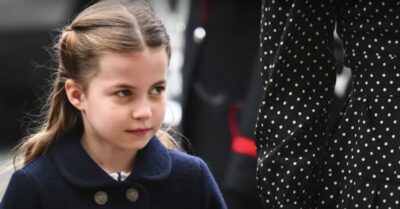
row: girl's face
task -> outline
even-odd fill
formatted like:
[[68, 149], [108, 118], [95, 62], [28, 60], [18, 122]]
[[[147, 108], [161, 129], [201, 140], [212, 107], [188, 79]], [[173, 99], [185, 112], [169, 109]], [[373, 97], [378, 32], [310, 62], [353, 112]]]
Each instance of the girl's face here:
[[161, 49], [122, 54], [110, 53], [100, 56], [98, 73], [90, 80], [87, 88], [81, 96], [81, 101], [80, 108], [82, 115], [84, 126], [84, 133], [83, 137], [90, 143], [91, 141], [100, 146], [125, 150], [140, 150], [145, 146], [161, 126], [165, 114], [166, 106], [166, 97], [165, 93], [166, 83], [166, 76], [168, 64], [168, 59], [166, 51]]

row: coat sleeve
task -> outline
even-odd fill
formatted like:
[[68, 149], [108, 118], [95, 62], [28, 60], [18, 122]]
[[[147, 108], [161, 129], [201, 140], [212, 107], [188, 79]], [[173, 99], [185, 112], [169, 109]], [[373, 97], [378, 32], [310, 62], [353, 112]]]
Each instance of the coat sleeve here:
[[277, 1], [263, 0], [262, 5], [261, 30], [260, 40], [263, 84], [264, 92], [260, 108], [256, 127], [257, 163], [257, 174], [258, 190], [265, 208], [311, 208], [315, 199], [315, 186], [320, 155], [325, 139], [325, 133], [329, 107], [332, 100], [336, 77], [336, 71], [333, 50], [333, 35], [335, 23], [333, 6], [331, 0], [318, 1], [296, 0]]
[[200, 193], [203, 206], [200, 208], [209, 209], [227, 209], [226, 204], [221, 193], [219, 188], [214, 178], [209, 169], [205, 163], [205, 162], [199, 159], [200, 163], [201, 174], [200, 179], [201, 192]]
[[11, 178], [2, 200], [0, 204], [0, 209], [22, 209], [20, 208], [29, 209], [40, 209], [40, 203], [38, 198], [36, 189], [33, 184], [33, 182], [28, 173], [23, 170], [18, 170], [13, 173]]

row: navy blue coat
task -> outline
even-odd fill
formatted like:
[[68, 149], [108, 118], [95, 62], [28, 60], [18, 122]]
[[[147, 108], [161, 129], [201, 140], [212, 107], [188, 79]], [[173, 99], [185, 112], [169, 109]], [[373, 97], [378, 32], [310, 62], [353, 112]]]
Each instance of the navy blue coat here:
[[[225, 204], [218, 187], [206, 164], [199, 158], [177, 151], [166, 149], [154, 136], [145, 148], [138, 152], [135, 168], [129, 177], [123, 182], [116, 181], [100, 168], [89, 156], [80, 145], [80, 134], [72, 132], [57, 140], [51, 147], [48, 152], [13, 174], [0, 206], [0, 209], [43, 209], [112, 208], [116, 209], [129, 208], [173, 209], [226, 209]], [[132, 194], [131, 190], [135, 191], [132, 199]]]

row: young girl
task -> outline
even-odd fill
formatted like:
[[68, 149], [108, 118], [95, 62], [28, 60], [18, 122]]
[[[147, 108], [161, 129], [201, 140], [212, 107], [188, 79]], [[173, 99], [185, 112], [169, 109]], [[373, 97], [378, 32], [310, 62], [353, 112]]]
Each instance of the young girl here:
[[40, 129], [25, 140], [18, 150], [23, 159], [24, 167], [14, 173], [0, 205], [0, 209], [17, 209], [112, 208], [219, 209], [226, 207], [221, 194], [209, 170], [203, 161], [173, 149], [176, 144], [173, 140], [160, 130], [166, 107], [165, 91], [167, 70], [170, 54], [170, 45], [169, 38], [163, 25], [143, 2], [100, 1], [84, 10], [62, 33], [56, 46], [59, 64], [57, 75], [49, 99], [48, 112]]

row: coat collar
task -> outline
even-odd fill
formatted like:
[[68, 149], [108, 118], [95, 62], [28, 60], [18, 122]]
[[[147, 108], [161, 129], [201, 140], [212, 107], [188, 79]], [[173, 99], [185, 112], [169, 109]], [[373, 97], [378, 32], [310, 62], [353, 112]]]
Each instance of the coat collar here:
[[[94, 162], [82, 147], [80, 140], [82, 133], [81, 129], [76, 129], [57, 139], [51, 148], [50, 152], [54, 159], [56, 165], [62, 176], [76, 186], [85, 187], [114, 186], [113, 185], [122, 184], [116, 181], [111, 177]], [[135, 167], [130, 176], [124, 182], [150, 182], [161, 181], [167, 178], [171, 172], [171, 159], [166, 148], [161, 143], [155, 135], [144, 148], [138, 152], [135, 163]]]

